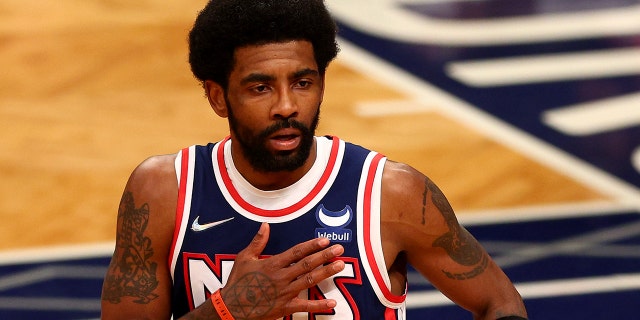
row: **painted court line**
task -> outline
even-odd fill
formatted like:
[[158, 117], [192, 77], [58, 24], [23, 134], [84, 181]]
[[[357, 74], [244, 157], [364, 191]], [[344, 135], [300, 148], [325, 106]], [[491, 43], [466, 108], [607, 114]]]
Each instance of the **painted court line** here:
[[554, 205], [540, 205], [520, 207], [480, 210], [462, 210], [457, 212], [458, 219], [460, 223], [466, 226], [505, 223], [514, 223], [530, 221], [548, 220], [581, 217], [612, 215], [631, 212], [640, 212], [635, 206], [627, 205], [609, 201], [587, 201], [575, 203], [566, 203]]
[[449, 46], [473, 45], [478, 46], [569, 40], [603, 36], [618, 36], [628, 34], [637, 34], [640, 30], [640, 5], [615, 8], [574, 12], [500, 18], [464, 20], [448, 19], [440, 19], [418, 14], [401, 6], [402, 1], [392, 0], [330, 0], [326, 2], [335, 17], [358, 29], [377, 36], [404, 42], [423, 44], [435, 44]]
[[38, 298], [16, 297], [0, 297], [0, 310], [24, 310], [35, 311], [39, 310], [44, 311], [79, 311], [98, 312], [101, 308], [101, 301], [98, 299], [66, 298]]
[[99, 243], [76, 245], [54, 246], [0, 251], [0, 266], [11, 264], [35, 263], [42, 262], [54, 262], [60, 260], [67, 260], [92, 258], [109, 257], [111, 256], [115, 247], [115, 242], [103, 242]]
[[507, 268], [542, 259], [558, 255], [572, 254], [588, 248], [610, 242], [636, 237], [640, 235], [640, 221], [619, 226], [598, 229], [594, 231], [567, 238], [562, 239], [558, 241], [552, 241], [521, 248], [506, 255], [494, 257], [495, 262], [503, 268]]
[[[599, 277], [591, 277], [560, 280], [544, 281], [532, 283], [523, 283], [515, 284], [519, 292], [525, 300], [540, 298], [547, 298], [576, 295], [592, 294], [625, 291], [640, 290], [640, 273], [635, 273], [631, 274], [618, 274]], [[409, 292], [407, 298], [407, 308], [418, 308], [453, 305], [453, 303], [438, 291], [430, 290], [431, 291], [413, 292]]]
[[[586, 247], [582, 247], [579, 251], [573, 250], [564, 250], [562, 253], [563, 256], [571, 256], [607, 258], [615, 258], [636, 259], [640, 258], [640, 245], [627, 245], [605, 244], [597, 244], [593, 243]], [[503, 254], [509, 254], [522, 248], [530, 248], [542, 245], [539, 243], [520, 241], [481, 241], [484, 248], [495, 256], [499, 256]]]
[[460, 61], [452, 62], [446, 66], [446, 71], [451, 77], [471, 86], [484, 87], [538, 83], [572, 80], [635, 75], [640, 74], [640, 49], [633, 48], [629, 49], [604, 50], [575, 53], [552, 54], [518, 57], [483, 60]]
[[[612, 130], [617, 130], [629, 127], [640, 125], [640, 93], [636, 93], [607, 99], [545, 111], [542, 117], [544, 123], [566, 134], [579, 136], [596, 134]], [[640, 72], [640, 49], [635, 58], [638, 62]]]
[[106, 273], [107, 267], [105, 266], [46, 266], [12, 274], [6, 276], [0, 277], [0, 292], [18, 287], [22, 287], [52, 279], [64, 278], [67, 279], [102, 279]]
[[512, 267], [558, 255], [573, 255], [587, 249], [616, 241], [640, 236], [640, 221], [633, 223], [629, 223], [619, 226], [597, 229], [596, 230], [556, 241], [551, 241], [520, 248], [507, 254], [494, 257], [494, 261], [503, 268], [507, 268]]

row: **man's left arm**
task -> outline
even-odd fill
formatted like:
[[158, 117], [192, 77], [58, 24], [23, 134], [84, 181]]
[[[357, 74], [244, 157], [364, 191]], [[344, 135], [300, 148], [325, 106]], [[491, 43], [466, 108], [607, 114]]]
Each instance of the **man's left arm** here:
[[[452, 208], [443, 193], [430, 179], [409, 166], [399, 163], [387, 162], [383, 176], [383, 196], [382, 200], [384, 241], [407, 258], [408, 262], [445, 295], [457, 304], [473, 313], [475, 319], [526, 319], [527, 315], [522, 298], [510, 280], [473, 236], [459, 224]], [[402, 232], [390, 232], [384, 230], [402, 230]]]

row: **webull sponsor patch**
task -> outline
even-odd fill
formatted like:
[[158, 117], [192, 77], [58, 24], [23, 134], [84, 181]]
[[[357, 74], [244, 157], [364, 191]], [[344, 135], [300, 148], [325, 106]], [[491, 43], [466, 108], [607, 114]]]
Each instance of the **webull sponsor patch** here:
[[352, 232], [350, 229], [334, 228], [315, 228], [316, 237], [321, 237], [326, 238], [333, 242], [350, 242], [352, 238]]
[[323, 237], [328, 239], [333, 242], [351, 242], [353, 238], [352, 229], [343, 228], [351, 222], [353, 216], [353, 212], [347, 204], [345, 208], [339, 211], [332, 211], [328, 210], [321, 204], [316, 211], [316, 218], [318, 222], [323, 228], [315, 228], [315, 237]]

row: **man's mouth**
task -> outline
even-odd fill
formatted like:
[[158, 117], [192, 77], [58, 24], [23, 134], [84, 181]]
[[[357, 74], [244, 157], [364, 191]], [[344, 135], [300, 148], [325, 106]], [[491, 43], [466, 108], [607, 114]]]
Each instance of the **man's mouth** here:
[[272, 137], [272, 139], [284, 141], [294, 139], [299, 136], [297, 135], [289, 134], [291, 135], [279, 135]]
[[276, 151], [288, 151], [292, 150], [296, 148], [300, 145], [301, 140], [301, 136], [299, 132], [295, 129], [288, 128], [286, 129], [280, 130], [273, 135], [269, 139], [269, 144], [272, 149]]

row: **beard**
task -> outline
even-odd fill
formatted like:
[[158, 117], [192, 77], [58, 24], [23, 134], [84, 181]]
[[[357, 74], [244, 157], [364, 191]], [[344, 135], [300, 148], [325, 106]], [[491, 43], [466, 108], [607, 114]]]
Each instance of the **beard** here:
[[[228, 106], [228, 118], [230, 129], [234, 133], [239, 146], [243, 154], [255, 170], [262, 172], [292, 171], [301, 167], [309, 157], [315, 133], [319, 120], [319, 109], [309, 127], [291, 118], [279, 120], [256, 135], [249, 129], [239, 123], [232, 113], [230, 106]], [[285, 128], [293, 128], [298, 129], [301, 133], [301, 142], [297, 149], [285, 151], [271, 151], [266, 148], [268, 137], [279, 130]]]

